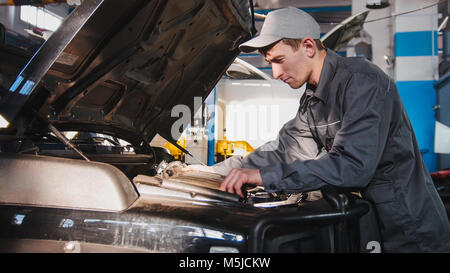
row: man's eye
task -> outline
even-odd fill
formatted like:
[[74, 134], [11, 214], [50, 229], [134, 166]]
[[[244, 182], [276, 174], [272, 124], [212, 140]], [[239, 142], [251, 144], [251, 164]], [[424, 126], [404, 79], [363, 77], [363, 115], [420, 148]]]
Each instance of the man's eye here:
[[283, 62], [285, 60], [283, 59], [274, 59], [270, 61], [268, 60], [264, 60], [269, 64], [273, 64], [274, 63], [278, 64]]
[[272, 63], [276, 63], [279, 64], [283, 62], [283, 59], [277, 59], [272, 61], [274, 62]]

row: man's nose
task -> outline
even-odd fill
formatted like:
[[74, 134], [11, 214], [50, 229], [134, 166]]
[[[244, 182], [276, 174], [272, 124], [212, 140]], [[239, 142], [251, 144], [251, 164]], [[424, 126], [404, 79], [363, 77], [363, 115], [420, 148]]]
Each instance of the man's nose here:
[[272, 64], [272, 68], [273, 78], [277, 80], [278, 79], [280, 78], [282, 74], [282, 70], [280, 69], [279, 65], [275, 64]]

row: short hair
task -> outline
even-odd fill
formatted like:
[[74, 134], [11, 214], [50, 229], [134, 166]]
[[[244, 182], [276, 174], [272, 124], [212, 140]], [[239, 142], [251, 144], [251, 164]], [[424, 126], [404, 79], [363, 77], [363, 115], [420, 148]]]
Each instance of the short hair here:
[[[280, 41], [282, 42], [287, 45], [288, 45], [295, 51], [297, 51], [300, 47], [301, 43], [303, 39], [291, 39], [285, 38], [281, 40]], [[278, 40], [277, 42], [271, 44], [265, 47], [258, 49], [259, 52], [264, 56], [266, 55], [269, 50], [279, 42]], [[323, 50], [326, 48], [320, 39], [314, 39], [315, 42], [318, 49], [319, 50]]]

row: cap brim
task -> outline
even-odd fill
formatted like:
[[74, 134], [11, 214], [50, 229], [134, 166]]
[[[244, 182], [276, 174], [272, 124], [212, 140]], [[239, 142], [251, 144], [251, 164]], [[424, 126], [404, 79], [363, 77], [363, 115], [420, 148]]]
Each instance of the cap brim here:
[[239, 48], [242, 52], [251, 52], [257, 50], [257, 49], [265, 47], [278, 41], [284, 38], [278, 36], [264, 35], [260, 35], [240, 45]]

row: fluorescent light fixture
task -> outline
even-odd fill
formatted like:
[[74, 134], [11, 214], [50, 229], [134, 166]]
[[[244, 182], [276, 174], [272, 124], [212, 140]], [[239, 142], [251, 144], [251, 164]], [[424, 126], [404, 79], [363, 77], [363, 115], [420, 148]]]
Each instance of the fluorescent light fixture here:
[[8, 127], [10, 123], [1, 115], [0, 116], [0, 128], [6, 128]]

